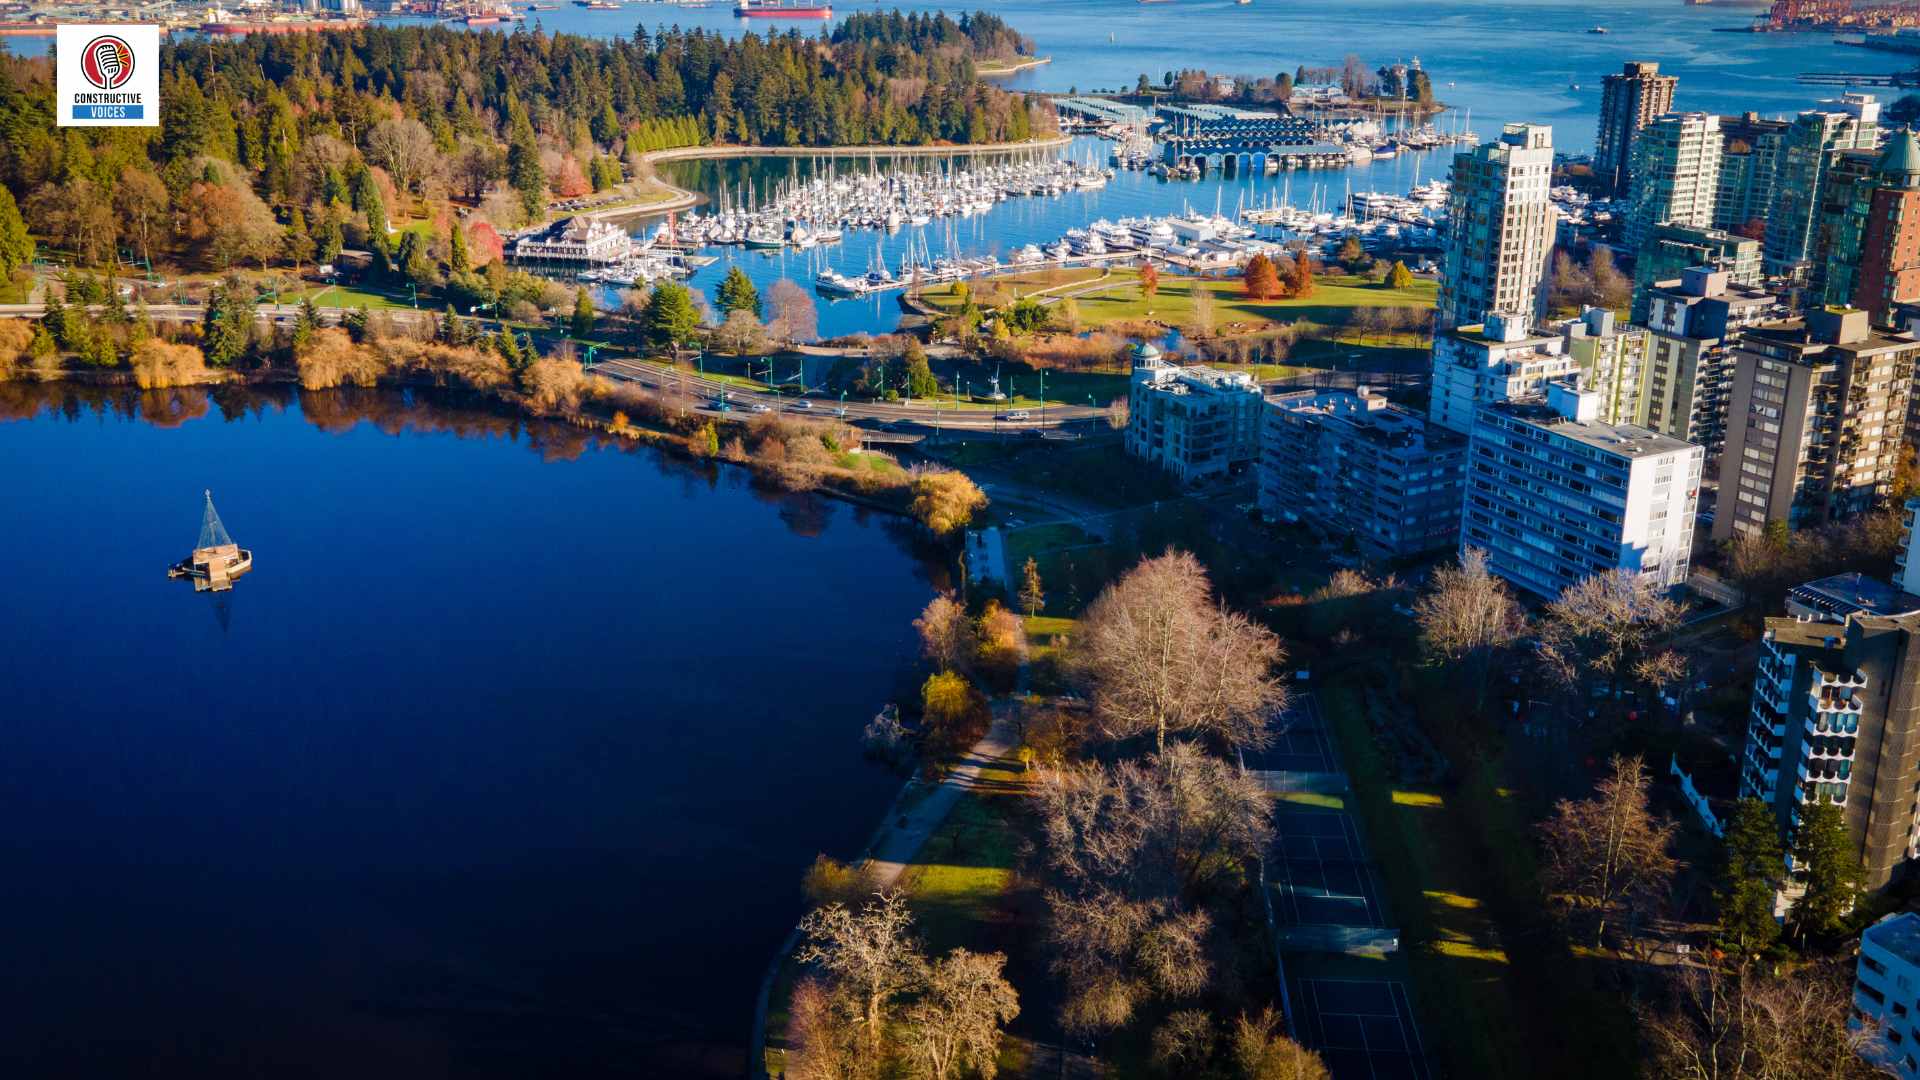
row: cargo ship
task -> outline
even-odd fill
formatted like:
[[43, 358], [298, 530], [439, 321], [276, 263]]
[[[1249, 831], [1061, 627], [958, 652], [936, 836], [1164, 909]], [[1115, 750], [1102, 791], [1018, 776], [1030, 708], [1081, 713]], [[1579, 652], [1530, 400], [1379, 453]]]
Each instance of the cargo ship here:
[[781, 0], [739, 0], [733, 10], [735, 17], [792, 18], [831, 18], [833, 13], [831, 6], [826, 4], [813, 5], [792, 3]]

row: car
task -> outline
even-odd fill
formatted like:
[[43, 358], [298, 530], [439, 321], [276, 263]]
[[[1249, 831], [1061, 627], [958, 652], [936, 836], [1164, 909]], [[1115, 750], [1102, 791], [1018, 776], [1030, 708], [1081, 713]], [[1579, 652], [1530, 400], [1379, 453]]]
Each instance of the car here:
[[766, 413], [770, 411], [767, 405], [758, 402], [754, 402], [747, 405], [748, 410], [755, 413]]
[[1030, 413], [1024, 410], [1015, 410], [1000, 415], [998, 418], [1003, 421], [1026, 421], [1030, 419]]
[[845, 418], [848, 414], [846, 407], [840, 406], [833, 410], [833, 415], [837, 418]]
[[789, 408], [793, 410], [808, 411], [813, 408], [812, 403], [804, 400], [799, 400], [790, 404]]

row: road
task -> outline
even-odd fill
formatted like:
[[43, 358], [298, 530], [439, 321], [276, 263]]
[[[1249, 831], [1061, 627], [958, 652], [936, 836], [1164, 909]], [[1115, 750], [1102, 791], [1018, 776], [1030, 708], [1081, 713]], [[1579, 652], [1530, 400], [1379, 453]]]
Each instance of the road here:
[[852, 402], [840, 403], [818, 391], [800, 398], [756, 390], [650, 361], [621, 358], [598, 362], [591, 367], [591, 373], [659, 390], [681, 390], [706, 400], [705, 409], [724, 392], [734, 411], [787, 411], [795, 415], [908, 425], [934, 430], [1001, 431], [1033, 431], [1067, 428], [1105, 421], [1107, 409], [1087, 406], [1059, 405], [1018, 410], [1013, 415], [1024, 414], [1025, 419], [1002, 419], [1009, 414], [994, 410], [914, 403]]

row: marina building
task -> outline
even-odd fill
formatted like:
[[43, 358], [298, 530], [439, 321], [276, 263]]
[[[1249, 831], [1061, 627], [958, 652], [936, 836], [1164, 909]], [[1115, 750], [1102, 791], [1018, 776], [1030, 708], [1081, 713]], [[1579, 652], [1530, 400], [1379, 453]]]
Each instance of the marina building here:
[[1129, 411], [1125, 442], [1128, 454], [1157, 465], [1184, 483], [1208, 480], [1255, 461], [1258, 456], [1263, 395], [1259, 383], [1246, 372], [1225, 372], [1203, 366], [1183, 367], [1167, 363], [1153, 346], [1138, 347], [1129, 392]]
[[1723, 140], [1720, 175], [1714, 215], [1714, 228], [1756, 237], [1762, 235], [1772, 205], [1782, 146], [1790, 124], [1786, 121], [1761, 119], [1756, 113], [1746, 113], [1738, 117], [1724, 116], [1719, 119]]
[[1656, 118], [1670, 112], [1678, 77], [1660, 74], [1658, 64], [1653, 62], [1627, 62], [1621, 72], [1604, 76], [1599, 126], [1596, 135], [1595, 170], [1609, 194], [1623, 195], [1631, 190], [1634, 146], [1640, 132]]
[[1765, 323], [1745, 329], [1734, 352], [1735, 365], [1713, 538], [1721, 541], [1738, 533], [1759, 534], [1774, 520], [1796, 529], [1844, 519], [1872, 508], [1887, 497], [1901, 449], [1916, 356], [1920, 358], [1920, 340], [1874, 332], [1865, 311], [1822, 307], [1802, 317]]
[[1429, 424], [1423, 416], [1395, 405], [1363, 385], [1356, 391], [1305, 391], [1268, 397], [1258, 470], [1259, 507], [1268, 520], [1307, 520], [1335, 535], [1352, 537], [1361, 549], [1375, 557], [1394, 558], [1455, 547], [1458, 535], [1466, 441], [1458, 434]]
[[1859, 1051], [1863, 1057], [1903, 1080], [1920, 1078], [1920, 916], [1908, 910], [1884, 916], [1861, 935], [1852, 996], [1853, 1013], [1848, 1022], [1853, 1029], [1871, 1023], [1877, 1033], [1864, 1041]]
[[1914, 853], [1916, 767], [1920, 761], [1920, 610], [1894, 613], [1859, 612], [1831, 621], [1776, 616], [1765, 621], [1741, 763], [1741, 796], [1762, 799], [1774, 813], [1783, 835], [1790, 838], [1801, 822], [1801, 807], [1824, 802], [1841, 806], [1850, 838], [1864, 866], [1867, 887], [1878, 890]]
[[1872, 94], [1846, 93], [1838, 102], [1822, 102], [1824, 108], [1802, 112], [1793, 120], [1783, 136], [1772, 204], [1768, 213], [1764, 247], [1765, 273], [1805, 282], [1815, 261], [1823, 255], [1816, 246], [1821, 194], [1834, 159], [1840, 151], [1874, 149], [1877, 143], [1879, 106]]
[[1578, 372], [1578, 364], [1565, 353], [1566, 337], [1562, 334], [1536, 334], [1529, 332], [1530, 318], [1524, 315], [1495, 313], [1480, 323], [1435, 333], [1429, 413], [1431, 423], [1464, 436], [1471, 432], [1480, 405], [1540, 392], [1545, 382]]
[[1452, 165], [1443, 273], [1438, 296], [1436, 326], [1442, 329], [1481, 323], [1495, 312], [1519, 312], [1537, 320], [1544, 312], [1546, 278], [1557, 219], [1549, 197], [1553, 159], [1551, 127], [1519, 123], [1506, 125], [1498, 140], [1456, 155]]
[[1728, 281], [1736, 285], [1759, 286], [1762, 280], [1761, 243], [1757, 240], [1716, 229], [1667, 223], [1655, 226], [1639, 251], [1635, 267], [1635, 287], [1631, 317], [1636, 322], [1644, 323], [1647, 318], [1651, 287], [1656, 283], [1680, 278], [1688, 268], [1706, 267], [1726, 273]]
[[1599, 399], [1598, 420], [1607, 423], [1643, 423], [1644, 405], [1645, 367], [1649, 334], [1644, 327], [1617, 324], [1614, 312], [1600, 308], [1588, 308], [1581, 317], [1566, 324], [1564, 351], [1578, 368], [1581, 385], [1597, 394]]
[[1622, 237], [1628, 249], [1637, 253], [1646, 245], [1655, 227], [1666, 222], [1711, 229], [1720, 175], [1722, 140], [1718, 116], [1702, 112], [1666, 113], [1645, 126], [1633, 141], [1629, 207]]
[[511, 253], [515, 261], [553, 264], [602, 265], [617, 263], [631, 256], [635, 246], [633, 239], [624, 228], [583, 214], [567, 220], [541, 232], [523, 236], [515, 241]]
[[1824, 289], [1827, 302], [1865, 309], [1877, 325], [1887, 326], [1899, 305], [1920, 300], [1920, 142], [1909, 130], [1896, 133], [1876, 160], [1871, 173], [1850, 185], [1846, 210], [1827, 253]]
[[1733, 371], [1732, 349], [1745, 328], [1786, 314], [1783, 300], [1761, 288], [1734, 283], [1729, 272], [1701, 266], [1684, 270], [1678, 279], [1662, 281], [1644, 290], [1649, 338], [1642, 415], [1639, 422], [1660, 433], [1707, 448], [1709, 460], [1717, 463], [1725, 437]]
[[1469, 446], [1460, 545], [1486, 551], [1490, 570], [1524, 591], [1549, 600], [1587, 576], [1621, 570], [1671, 587], [1684, 583], [1688, 576], [1694, 515], [1703, 455], [1702, 449], [1636, 425], [1613, 425], [1598, 420], [1600, 397], [1569, 379], [1548, 383], [1545, 395], [1483, 405], [1478, 411]]

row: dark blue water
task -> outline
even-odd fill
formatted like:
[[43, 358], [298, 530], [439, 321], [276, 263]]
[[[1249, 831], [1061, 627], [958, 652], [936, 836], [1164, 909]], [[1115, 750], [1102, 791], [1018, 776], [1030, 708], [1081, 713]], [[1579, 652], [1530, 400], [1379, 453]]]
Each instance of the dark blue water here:
[[[910, 619], [930, 594], [925, 572], [888, 526], [841, 503], [758, 494], [736, 470], [716, 472], [464, 410], [407, 408], [389, 394], [214, 406], [185, 393], [165, 425], [74, 402], [22, 421], [21, 389], [0, 387], [0, 476], [6, 477], [0, 587], [0, 925], [0, 1076], [340, 1077], [737, 1075], [759, 973], [796, 914], [798, 874], [817, 852], [856, 853], [898, 781], [860, 761], [857, 734], [913, 653]], [[258, 568], [219, 600], [161, 573], [192, 545], [205, 485]]]

